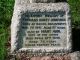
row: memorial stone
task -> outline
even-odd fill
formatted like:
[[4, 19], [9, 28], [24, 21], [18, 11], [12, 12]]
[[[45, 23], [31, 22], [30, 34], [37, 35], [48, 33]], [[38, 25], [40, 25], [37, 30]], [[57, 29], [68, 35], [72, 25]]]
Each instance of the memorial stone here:
[[[15, 55], [15, 54], [21, 59], [17, 59], [19, 60], [23, 59], [23, 60], [27, 59], [28, 60], [79, 60], [80, 56], [79, 56], [80, 54], [77, 52], [71, 53], [72, 49], [72, 45], [71, 32], [71, 24], [70, 9], [68, 3], [67, 3], [63, 1], [64, 2], [59, 2], [56, 0], [15, 0], [14, 12], [13, 14], [11, 26], [11, 53]], [[57, 1], [59, 3], [53, 3]]]
[[[14, 13], [12, 20], [11, 29], [11, 50], [12, 52], [20, 50], [27, 50], [35, 52], [38, 51], [45, 52], [43, 51], [48, 52], [70, 52], [71, 50], [71, 24], [70, 13], [69, 15], [70, 11], [69, 6], [67, 3], [27, 3], [27, 5], [24, 1], [24, 4], [19, 4], [15, 4]], [[44, 0], [45, 2], [47, 1], [45, 0]], [[28, 0], [23, 0], [26, 1]], [[21, 3], [21, 1], [19, 2]]]

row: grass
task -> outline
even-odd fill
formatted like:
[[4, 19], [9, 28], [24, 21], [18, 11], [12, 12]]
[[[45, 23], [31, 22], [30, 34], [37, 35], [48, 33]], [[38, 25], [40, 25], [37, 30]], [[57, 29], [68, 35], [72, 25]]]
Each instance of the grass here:
[[7, 31], [4, 32], [4, 33], [0, 35], [0, 60], [5, 60], [5, 57], [7, 52], [5, 51], [7, 51], [6, 48], [5, 44], [7, 41], [7, 37], [9, 36]]
[[[8, 37], [10, 32], [8, 30], [9, 26], [10, 28], [11, 21], [13, 10], [14, 0], [0, 0], [0, 60], [5, 60], [6, 52], [7, 54], [6, 50], [7, 52], [5, 44], [8, 40]], [[68, 0], [68, 2], [70, 5], [72, 17], [72, 21], [73, 25], [75, 28], [79, 26], [80, 26], [80, 0], [74, 1], [76, 0]]]
[[7, 57], [6, 52], [7, 54], [6, 50], [7, 52], [6, 47], [6, 43], [7, 43], [10, 32], [9, 31], [8, 32], [11, 21], [12, 14], [13, 8], [14, 0], [0, 0], [0, 60], [5, 60], [6, 55]]
[[68, 2], [70, 5], [72, 18], [72, 24], [74, 27], [75, 28], [80, 27], [80, 0], [74, 1], [76, 0], [68, 0]]

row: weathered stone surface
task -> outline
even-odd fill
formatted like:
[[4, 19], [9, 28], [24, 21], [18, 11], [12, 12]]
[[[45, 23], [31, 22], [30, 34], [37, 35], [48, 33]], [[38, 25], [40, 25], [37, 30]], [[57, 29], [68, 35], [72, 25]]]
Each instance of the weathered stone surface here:
[[76, 51], [72, 53], [70, 53], [71, 59], [72, 60], [80, 60], [80, 51]]
[[[48, 3], [50, 4], [44, 3], [37, 3], [39, 4], [35, 3], [29, 4], [23, 3], [25, 4], [17, 4], [19, 5], [15, 4], [13, 18], [12, 17], [11, 32], [11, 52], [13, 52], [19, 50], [25, 50], [32, 51], [33, 50], [35, 52], [41, 50], [43, 50], [40, 52], [44, 52], [44, 51], [48, 52], [52, 51], [59, 52], [64, 52], [62, 51], [67, 52], [65, 51], [69, 52], [71, 49], [71, 22], [69, 12], [70, 11], [69, 6], [67, 3]], [[40, 46], [42, 47], [36, 46], [30, 46], [32, 47], [28, 46], [25, 46], [25, 41], [26, 41], [27, 44], [28, 40], [25, 40], [25, 37], [28, 36], [26, 34], [27, 30], [29, 30], [29, 29], [25, 29], [23, 28], [22, 30], [22, 26], [25, 27], [22, 23], [25, 22], [25, 19], [28, 18], [26, 15], [31, 14], [29, 15], [33, 14], [30, 12], [33, 12], [37, 14], [39, 11], [41, 15], [41, 18], [47, 18], [45, 15], [46, 13], [50, 15], [49, 16], [51, 15], [53, 17], [49, 17], [49, 19], [51, 18], [56, 18], [60, 19], [61, 18], [66, 20], [62, 23], [65, 23], [65, 27], [63, 24], [62, 26], [66, 28], [62, 30], [58, 30], [61, 31], [61, 36], [59, 32], [59, 35], [61, 39], [58, 40], [60, 41], [56, 41], [58, 43], [62, 45], [60, 46]], [[59, 11], [62, 12], [63, 12], [63, 13], [58, 13]], [[45, 23], [49, 23], [47, 20]], [[55, 26], [60, 27], [60, 26], [55, 25]], [[30, 15], [29, 17], [32, 18]], [[59, 19], [60, 22], [59, 23], [62, 21], [60, 20]], [[38, 22], [35, 22], [35, 23], [39, 23]], [[51, 24], [51, 21], [49, 20], [50, 22]], [[53, 13], [56, 12], [55, 14]], [[65, 13], [66, 14], [62, 14], [64, 13]], [[41, 23], [43, 22], [39, 22], [40, 23]], [[51, 44], [50, 42], [49, 45]], [[31, 22], [30, 20], [29, 22]], [[40, 27], [42, 27], [41, 25]], [[54, 40], [55, 41], [54, 39], [51, 40]], [[29, 50], [30, 49], [32, 50]]]
[[15, 0], [16, 4], [20, 4], [31, 3], [51, 3], [62, 2], [66, 2], [68, 0], [16, 0], [16, 2]]
[[[28, 56], [25, 52], [23, 53], [24, 52], [20, 53], [17, 53], [16, 58], [18, 60], [80, 60], [80, 52], [78, 51], [75, 52], [62, 55], [58, 54], [56, 55], [57, 54], [45, 56]], [[16, 59], [11, 59], [14, 60]]]
[[45, 57], [32, 57], [31, 60], [70, 60], [72, 59], [68, 56], [51, 56], [53, 57], [47, 56], [43, 56]]
[[17, 53], [16, 56], [12, 56], [14, 57], [8, 60], [80, 60], [80, 52], [78, 51], [75, 52], [62, 55], [59, 54], [55, 55], [57, 54], [46, 56], [29, 56], [25, 53]]
[[20, 4], [32, 3], [52, 3], [57, 1], [53, 0], [16, 0], [15, 2], [17, 5]]
[[42, 56], [34, 56], [36, 55], [32, 56], [28, 56], [27, 54], [23, 53], [18, 53], [16, 57], [18, 60], [22, 59], [20, 60], [27, 60], [25, 59], [32, 60], [71, 60], [71, 56], [69, 54], [61, 55], [59, 54], [55, 55], [57, 54], [52, 55], [44, 56], [46, 55]]

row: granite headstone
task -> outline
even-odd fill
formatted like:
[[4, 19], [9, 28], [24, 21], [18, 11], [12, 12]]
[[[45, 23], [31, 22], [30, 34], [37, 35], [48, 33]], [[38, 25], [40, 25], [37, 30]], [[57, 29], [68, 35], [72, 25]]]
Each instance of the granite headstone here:
[[[70, 11], [69, 5], [66, 3], [27, 3], [29, 2], [26, 0], [21, 1], [21, 0], [20, 1], [20, 2], [17, 0], [14, 8], [14, 12], [12, 20], [11, 29], [11, 52], [18, 51], [18, 50], [22, 50], [26, 51], [26, 50], [35, 52], [38, 51], [45, 52], [43, 51], [48, 52], [70, 52], [71, 50], [71, 26]], [[28, 2], [23, 2], [26, 1]]]
[[[61, 1], [57, 0], [15, 0], [15, 4], [14, 9], [12, 20], [11, 27], [11, 53], [13, 56], [14, 57], [9, 60], [17, 60], [15, 59], [22, 60], [80, 60], [80, 52], [72, 52], [72, 47], [71, 30], [71, 24], [70, 9], [68, 3], [64, 2], [67, 0], [59, 0]], [[59, 3], [54, 3], [54, 2], [58, 2]]]

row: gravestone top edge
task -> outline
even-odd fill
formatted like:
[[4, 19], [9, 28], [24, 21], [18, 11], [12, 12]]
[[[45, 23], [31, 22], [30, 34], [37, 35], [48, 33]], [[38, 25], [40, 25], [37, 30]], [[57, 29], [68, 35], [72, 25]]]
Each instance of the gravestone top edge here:
[[[26, 10], [27, 12], [27, 10], [31, 11], [32, 10], [36, 11], [39, 10], [40, 12], [40, 10], [44, 11], [44, 10], [49, 11], [53, 10], [52, 11], [56, 10], [56, 11], [60, 10], [65, 11], [70, 11], [69, 4], [67, 3], [30, 3], [28, 4], [24, 4], [16, 5], [14, 6], [14, 10], [18, 10], [22, 11], [20, 10], [25, 11]], [[47, 7], [47, 8], [46, 9], [46, 7]]]
[[18, 2], [19, 4], [26, 3], [56, 3], [63, 2], [67, 2], [67, 0], [59, 0], [61, 1], [57, 0], [15, 0], [17, 4]]

